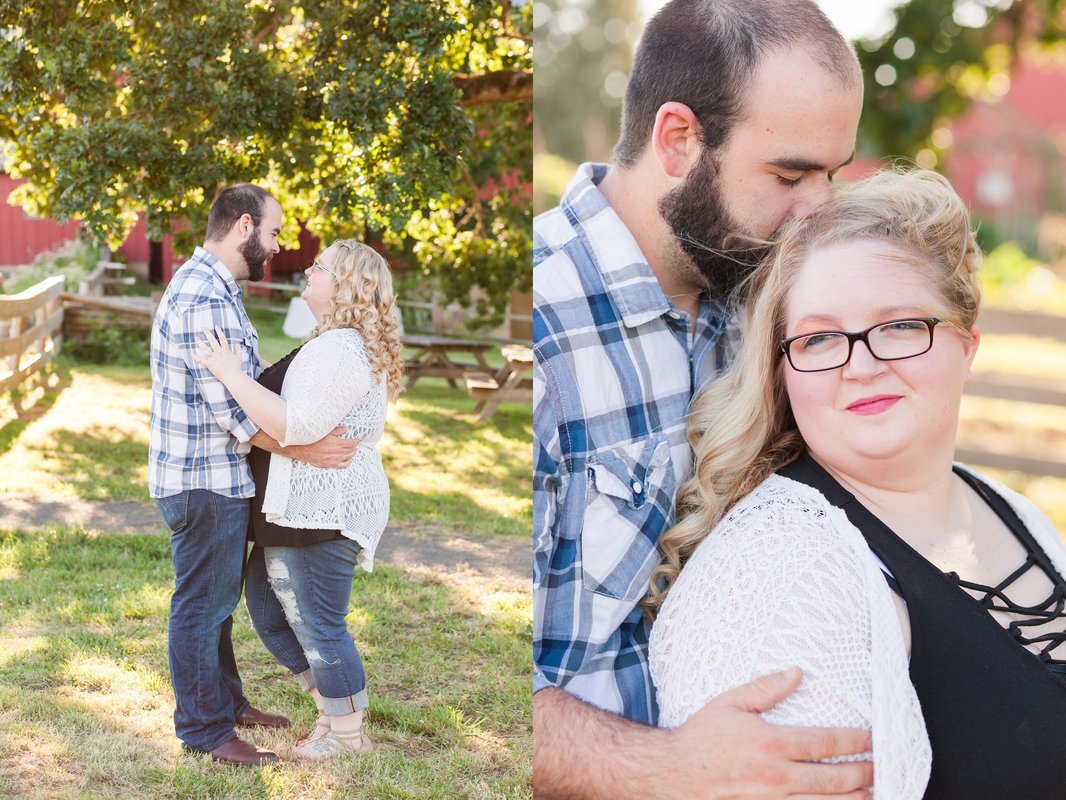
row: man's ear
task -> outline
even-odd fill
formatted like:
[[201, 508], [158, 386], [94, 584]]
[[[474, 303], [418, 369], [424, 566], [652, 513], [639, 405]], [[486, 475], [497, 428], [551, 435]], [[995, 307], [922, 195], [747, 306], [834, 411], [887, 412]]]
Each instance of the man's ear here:
[[653, 128], [651, 144], [656, 157], [664, 173], [673, 178], [682, 179], [699, 157], [702, 147], [700, 140], [701, 126], [696, 116], [689, 107], [681, 103], [672, 101], [663, 104], [658, 110]]
[[247, 239], [251, 232], [254, 231], [255, 224], [253, 219], [249, 213], [244, 213], [238, 220], [236, 224], [238, 232], [242, 239]]

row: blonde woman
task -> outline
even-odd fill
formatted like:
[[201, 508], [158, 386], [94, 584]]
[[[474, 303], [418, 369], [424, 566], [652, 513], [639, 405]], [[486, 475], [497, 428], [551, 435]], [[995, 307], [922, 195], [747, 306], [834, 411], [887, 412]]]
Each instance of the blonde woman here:
[[389, 514], [389, 486], [376, 445], [383, 431], [387, 401], [399, 394], [402, 366], [391, 277], [387, 262], [368, 245], [345, 239], [329, 245], [306, 271], [308, 281], [303, 296], [318, 322], [307, 343], [264, 372], [258, 383], [240, 371], [239, 356], [219, 335], [206, 331], [196, 359], [220, 380], [255, 423], [284, 446], [314, 442], [339, 425], [348, 430], [344, 437], [360, 441], [349, 466], [333, 471], [254, 449], [250, 460], [256, 487], [250, 532], [255, 544], [247, 564], [246, 601], [254, 626], [270, 652], [296, 676], [315, 701], [319, 714], [314, 731], [293, 749], [297, 758], [320, 759], [348, 752], [367, 752], [373, 745], [361, 730], [368, 701], [364, 665], [345, 623], [355, 567], [372, 570], [374, 553]]
[[883, 173], [845, 188], [805, 220], [790, 225], [752, 281], [738, 363], [693, 404], [689, 428], [696, 470], [677, 498], [679, 523], [660, 540], [664, 561], [653, 576], [651, 666], [664, 727], [678, 726], [712, 696], [789, 665], [803, 669], [799, 689], [763, 716], [779, 725], [863, 727], [873, 734], [875, 797], [908, 800], [1062, 797], [1066, 790], [1066, 580], [1066, 549], [1050, 521], [1022, 496], [953, 462], [960, 400], [978, 346], [979, 256], [965, 206], [944, 178], [921, 170], [905, 174]]

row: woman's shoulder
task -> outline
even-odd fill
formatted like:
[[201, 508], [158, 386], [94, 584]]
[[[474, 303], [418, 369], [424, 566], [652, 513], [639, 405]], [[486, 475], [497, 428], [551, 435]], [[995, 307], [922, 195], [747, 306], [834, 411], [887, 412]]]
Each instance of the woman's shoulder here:
[[1045, 549], [1053, 548], [1059, 557], [1066, 560], [1066, 551], [1064, 551], [1061, 537], [1054, 523], [1032, 500], [995, 479], [983, 474], [956, 461], [954, 469], [967, 473], [1005, 501], [1019, 517], [1025, 526]]
[[365, 340], [359, 332], [351, 328], [338, 328], [326, 331], [305, 343], [300, 352], [306, 351], [310, 356], [319, 357], [343, 357], [347, 355], [359, 357], [365, 357]]
[[848, 520], [843, 510], [833, 504], [817, 489], [774, 473], [766, 479], [750, 493], [738, 501], [697, 547], [686, 566], [693, 565], [697, 568], [728, 571], [738, 564], [747, 568], [757, 563], [772, 571], [793, 570], [829, 555], [836, 558], [845, 553], [858, 553], [863, 545], [862, 535]]
[[[836, 506], [818, 489], [778, 474], [772, 474], [751, 492], [736, 503], [717, 526], [729, 531], [742, 530], [757, 536], [781, 536], [786, 528], [781, 528], [782, 523], [790, 530], [797, 527], [814, 529], [833, 534], [847, 520], [843, 510]], [[771, 521], [777, 525], [764, 524]]]

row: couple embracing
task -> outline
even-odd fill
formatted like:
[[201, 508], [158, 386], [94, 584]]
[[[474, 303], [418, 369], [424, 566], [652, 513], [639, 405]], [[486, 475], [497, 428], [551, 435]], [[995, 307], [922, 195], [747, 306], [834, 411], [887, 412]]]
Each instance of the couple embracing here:
[[176, 703], [175, 730], [185, 750], [207, 753], [224, 764], [257, 765], [277, 760], [277, 755], [238, 736], [235, 726], [289, 728], [289, 719], [254, 708], [245, 694], [231, 645], [232, 615], [244, 587], [252, 625], [271, 654], [295, 676], [314, 701], [319, 714], [313, 731], [293, 748], [296, 758], [319, 759], [372, 748], [362, 728], [368, 697], [364, 664], [345, 623], [355, 567], [372, 570], [374, 552], [389, 515], [389, 487], [376, 446], [383, 430], [387, 402], [399, 393], [402, 366], [390, 271], [384, 259], [367, 245], [349, 239], [331, 243], [308, 269], [304, 297], [318, 321], [307, 342], [272, 366], [259, 357], [257, 334], [243, 306], [238, 280], [262, 280], [266, 260], [277, 252], [283, 218], [280, 204], [265, 188], [242, 183], [222, 190], [212, 203], [204, 243], [174, 275], [160, 303], [151, 336], [152, 401], [149, 464], [149, 490], [170, 530], [175, 579], [168, 630], [169, 665]]
[[630, 75], [614, 164], [582, 166], [558, 206], [534, 221], [534, 792], [540, 798], [876, 798], [888, 800], [1060, 797], [1066, 789], [1066, 547], [1048, 519], [1023, 497], [953, 461], [960, 398], [979, 344], [980, 256], [966, 207], [945, 179], [929, 171], [882, 172], [832, 192], [831, 179], [852, 157], [862, 98], [862, 77], [853, 51], [814, 4], [805, 0], [671, 0], [647, 25]]

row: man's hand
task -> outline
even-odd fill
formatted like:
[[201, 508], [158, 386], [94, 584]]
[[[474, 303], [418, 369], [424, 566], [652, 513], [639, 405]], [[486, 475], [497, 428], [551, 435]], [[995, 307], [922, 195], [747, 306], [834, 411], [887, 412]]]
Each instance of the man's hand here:
[[351, 460], [360, 440], [344, 439], [340, 438], [347, 430], [342, 426], [338, 426], [322, 439], [312, 444], [299, 447], [303, 452], [298, 456], [291, 456], [321, 468], [336, 469], [347, 467]]
[[765, 800], [811, 798], [828, 796], [854, 798], [869, 797], [863, 788], [873, 784], [873, 764], [867, 761], [831, 764], [807, 763], [838, 756], [866, 753], [872, 749], [870, 734], [866, 731], [850, 729], [820, 729], [776, 726], [766, 722], [759, 715], [790, 695], [799, 686], [801, 671], [794, 667], [783, 672], [767, 676], [718, 696], [671, 733], [674, 738], [673, 785], [690, 787], [678, 792], [678, 797], [737, 798]]
[[770, 725], [759, 715], [790, 695], [798, 687], [802, 672], [794, 667], [721, 694], [675, 730], [652, 728], [628, 721], [585, 704], [557, 689], [544, 689], [534, 694], [534, 796], [544, 800], [618, 800], [653, 797], [663, 800], [813, 800], [830, 797], [840, 800], [867, 800], [870, 796], [864, 788], [873, 784], [873, 766], [869, 761], [826, 764], [808, 762], [819, 759], [869, 752], [871, 745], [870, 733], [862, 730], [797, 728]]
[[296, 445], [282, 448], [276, 441], [263, 431], [259, 431], [250, 442], [256, 447], [325, 469], [337, 469], [347, 467], [356, 451], [360, 440], [339, 438], [346, 432], [345, 426], [338, 426], [320, 440], [310, 445]]

